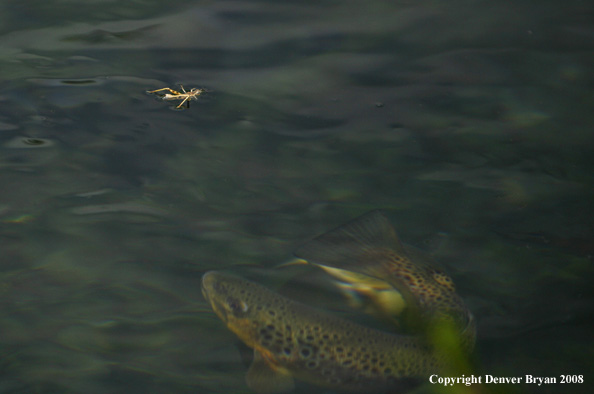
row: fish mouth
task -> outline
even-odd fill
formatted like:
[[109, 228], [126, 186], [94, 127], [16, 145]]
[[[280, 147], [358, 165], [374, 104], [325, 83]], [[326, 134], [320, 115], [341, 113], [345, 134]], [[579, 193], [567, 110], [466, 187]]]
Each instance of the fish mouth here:
[[209, 271], [203, 275], [201, 283], [202, 293], [207, 302], [208, 302], [215, 313], [225, 322], [227, 322], [227, 315], [226, 310], [220, 300], [222, 296], [218, 290], [220, 281], [218, 277], [218, 272], [214, 271]]
[[211, 303], [211, 299], [210, 294], [212, 294], [214, 290], [213, 289], [214, 282], [215, 280], [214, 276], [215, 272], [213, 271], [209, 271], [203, 275], [201, 282], [201, 287], [202, 293], [205, 299], [210, 303]]

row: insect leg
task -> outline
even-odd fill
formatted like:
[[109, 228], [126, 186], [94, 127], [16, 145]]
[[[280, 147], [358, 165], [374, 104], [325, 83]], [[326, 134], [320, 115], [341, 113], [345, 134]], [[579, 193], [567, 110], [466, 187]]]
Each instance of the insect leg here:
[[178, 109], [182, 107], [184, 103], [186, 103], [188, 100], [188, 109], [189, 107], [189, 96], [186, 96], [184, 99], [176, 108], [178, 108]]
[[146, 91], [149, 93], [155, 93], [161, 91], [168, 91], [174, 95], [180, 95], [181, 93], [176, 91], [172, 89], [167, 87], [168, 88], [164, 88], [151, 91]]

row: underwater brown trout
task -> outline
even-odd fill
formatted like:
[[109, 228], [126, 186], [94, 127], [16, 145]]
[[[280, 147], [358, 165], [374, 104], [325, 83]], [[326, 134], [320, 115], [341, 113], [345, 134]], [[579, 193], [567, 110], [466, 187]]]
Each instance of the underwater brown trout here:
[[271, 291], [260, 285], [232, 275], [211, 271], [204, 275], [202, 281], [202, 292], [214, 311], [245, 344], [254, 349], [254, 360], [246, 376], [248, 387], [261, 394], [291, 391], [294, 385], [293, 377], [315, 384], [340, 389], [370, 393], [403, 392], [440, 370], [448, 360], [436, 356], [427, 345], [416, 337], [393, 334], [369, 328], [315, 309], [291, 300]]
[[296, 262], [317, 265], [339, 280], [338, 285], [347, 295], [366, 299], [374, 314], [396, 323], [399, 329], [417, 335], [432, 329], [438, 330], [445, 324], [452, 328], [455, 335], [459, 336], [462, 347], [468, 350], [473, 349], [476, 333], [475, 320], [462, 299], [457, 293], [452, 279], [433, 261], [416, 249], [402, 244], [388, 219], [379, 211], [372, 211], [344, 225], [315, 238], [298, 249], [294, 254], [302, 260]]

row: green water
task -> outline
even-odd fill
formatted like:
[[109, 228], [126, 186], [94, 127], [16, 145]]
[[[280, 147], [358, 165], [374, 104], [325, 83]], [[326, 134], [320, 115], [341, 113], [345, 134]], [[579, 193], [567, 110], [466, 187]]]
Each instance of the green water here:
[[[291, 276], [272, 267], [291, 258], [293, 249], [307, 240], [372, 209], [384, 209], [404, 240], [428, 251], [446, 266], [478, 321], [477, 373], [499, 376], [536, 376], [585, 375], [585, 385], [481, 385], [488, 392], [589, 392], [594, 369], [592, 336], [594, 227], [594, 114], [594, 6], [586, 1], [346, 1], [295, 2], [291, 1], [51, 1], [4, 2], [0, 6], [0, 370], [0, 393], [247, 393], [245, 354], [202, 299], [199, 277], [211, 268], [243, 272], [278, 290]], [[174, 110], [178, 102], [162, 101], [145, 91], [168, 87], [179, 90], [179, 84], [209, 90], [187, 109]], [[331, 391], [299, 385], [298, 392], [327, 393]], [[437, 392], [439, 387], [427, 384], [419, 392]]]

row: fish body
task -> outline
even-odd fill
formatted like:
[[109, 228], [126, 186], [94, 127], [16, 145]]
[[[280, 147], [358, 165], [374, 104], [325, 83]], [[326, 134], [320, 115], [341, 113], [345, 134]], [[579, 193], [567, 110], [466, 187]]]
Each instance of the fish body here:
[[473, 348], [476, 334], [474, 318], [462, 299], [457, 293], [452, 279], [433, 261], [416, 249], [405, 245], [400, 241], [392, 225], [380, 211], [372, 211], [338, 228], [321, 235], [302, 246], [294, 253], [300, 260], [318, 266], [337, 279], [339, 287], [352, 299], [358, 296], [367, 300], [374, 314], [395, 323], [398, 329], [406, 332], [417, 333], [436, 327], [443, 323], [451, 325], [459, 332], [463, 346], [468, 349]]
[[265, 394], [291, 391], [293, 387], [293, 377], [315, 384], [339, 389], [364, 392], [403, 392], [440, 370], [447, 361], [447, 356], [436, 353], [422, 340], [416, 337], [399, 335], [372, 329], [318, 310], [279, 295], [260, 285], [232, 275], [212, 271], [205, 274], [202, 280], [202, 292], [217, 315], [245, 344], [254, 349], [254, 361], [248, 372], [246, 379], [249, 387], [258, 393]]

